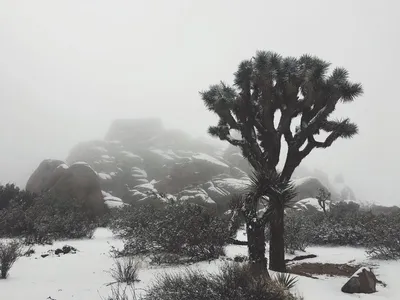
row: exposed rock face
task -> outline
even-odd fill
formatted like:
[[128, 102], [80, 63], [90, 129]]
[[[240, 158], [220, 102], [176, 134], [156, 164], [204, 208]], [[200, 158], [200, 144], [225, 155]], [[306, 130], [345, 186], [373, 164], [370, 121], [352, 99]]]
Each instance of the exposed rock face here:
[[86, 163], [75, 163], [69, 167], [61, 161], [52, 161], [46, 160], [41, 163], [36, 171], [32, 175], [28, 182], [26, 189], [31, 192], [39, 194], [43, 192], [48, 192], [61, 199], [71, 198], [71, 197], [81, 201], [96, 215], [101, 215], [104, 211], [104, 197], [101, 190], [100, 183], [97, 173]]
[[53, 174], [57, 168], [65, 162], [58, 160], [52, 160], [48, 159], [43, 161], [42, 161], [38, 167], [30, 177], [26, 185], [26, 190], [35, 194], [39, 194], [47, 190], [51, 187], [51, 182], [53, 179]]
[[[131, 204], [143, 204], [147, 203], [162, 204], [164, 197], [157, 197], [157, 192], [181, 200], [201, 204], [211, 209], [225, 210], [233, 194], [243, 193], [249, 184], [248, 175], [251, 171], [251, 167], [240, 153], [239, 149], [231, 146], [224, 149], [204, 140], [192, 138], [180, 130], [166, 130], [159, 119], [137, 119], [135, 120], [116, 120], [111, 126], [104, 140], [99, 140], [80, 143], [71, 150], [66, 162], [69, 168], [60, 161], [44, 161], [28, 182], [27, 188], [37, 192], [50, 189], [62, 194], [70, 192], [94, 204], [102, 197], [108, 206], [114, 207], [123, 205], [122, 201]], [[310, 177], [296, 182], [298, 193], [297, 200], [305, 198], [314, 198], [318, 193], [319, 188], [327, 188], [318, 179]], [[85, 167], [80, 163], [76, 167], [76, 162], [85, 162], [89, 165]], [[61, 163], [63, 167], [57, 168]]]
[[306, 177], [302, 178], [293, 180], [294, 186], [295, 184], [297, 194], [295, 198], [296, 200], [300, 200], [308, 198], [315, 198], [319, 195], [319, 190], [322, 189], [326, 191], [328, 191], [327, 187], [320, 182], [317, 178], [313, 177]]
[[376, 292], [376, 283], [378, 282], [376, 277], [373, 272], [365, 268], [362, 268], [356, 272], [347, 282], [342, 288], [341, 291], [345, 293], [372, 293]]

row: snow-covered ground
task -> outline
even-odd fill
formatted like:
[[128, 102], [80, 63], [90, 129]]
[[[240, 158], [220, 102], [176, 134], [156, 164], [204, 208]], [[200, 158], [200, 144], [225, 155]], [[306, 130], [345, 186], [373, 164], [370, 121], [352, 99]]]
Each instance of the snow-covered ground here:
[[[106, 285], [114, 281], [108, 272], [114, 263], [109, 253], [111, 246], [122, 247], [122, 242], [112, 236], [110, 231], [100, 227], [95, 233], [94, 238], [90, 240], [77, 240], [58, 242], [51, 246], [35, 246], [35, 253], [30, 257], [23, 257], [19, 259], [11, 270], [9, 278], [5, 280], [0, 280], [0, 299], [11, 300], [44, 300], [49, 299], [64, 300], [68, 299], [81, 300], [96, 300], [106, 296], [109, 292], [111, 287]], [[304, 296], [304, 300], [357, 299], [400, 299], [400, 287], [397, 274], [400, 270], [400, 262], [381, 262], [368, 260], [363, 250], [345, 247], [310, 247], [307, 252], [318, 255], [317, 258], [306, 260], [306, 262], [320, 262], [343, 263], [352, 261], [369, 265], [377, 265], [375, 272], [379, 279], [387, 283], [387, 287], [377, 286], [378, 292], [370, 295], [348, 295], [343, 293], [339, 290], [348, 279], [343, 277], [327, 277], [319, 276], [319, 280], [300, 276], [295, 291]], [[140, 282], [135, 287], [139, 289], [146, 288], [152, 281], [156, 275], [162, 272], [179, 271], [183, 267], [145, 267], [139, 273]], [[77, 253], [58, 256], [49, 256], [42, 259], [41, 254], [50, 249], [56, 249], [66, 244], [70, 245], [78, 249]], [[219, 260], [212, 262], [205, 262], [196, 264], [190, 267], [212, 272], [216, 271], [223, 261]], [[226, 250], [228, 258], [240, 254], [247, 255], [247, 248], [243, 246], [236, 246], [230, 245]], [[245, 238], [240, 232], [238, 238]]]

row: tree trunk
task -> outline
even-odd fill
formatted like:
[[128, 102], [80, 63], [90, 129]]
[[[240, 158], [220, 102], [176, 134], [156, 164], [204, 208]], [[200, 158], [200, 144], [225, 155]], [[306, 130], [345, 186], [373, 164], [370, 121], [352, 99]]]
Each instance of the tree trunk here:
[[286, 272], [285, 256], [284, 233], [284, 212], [283, 210], [277, 213], [280, 213], [270, 223], [270, 241], [269, 258], [270, 264], [269, 266], [271, 270], [281, 272]]
[[[274, 219], [270, 223], [270, 232], [269, 253], [270, 269], [275, 271], [282, 272], [286, 272], [285, 255], [284, 230], [284, 209], [276, 212]], [[298, 156], [297, 152], [293, 152], [289, 150], [287, 157], [286, 162], [281, 174], [281, 180], [290, 180], [291, 177], [294, 171], [299, 165], [301, 161], [301, 157]]]
[[265, 225], [260, 225], [253, 222], [246, 224], [248, 243], [249, 260], [250, 262], [252, 273], [256, 276], [262, 275], [270, 277], [268, 270], [267, 263], [267, 259], [265, 256]]

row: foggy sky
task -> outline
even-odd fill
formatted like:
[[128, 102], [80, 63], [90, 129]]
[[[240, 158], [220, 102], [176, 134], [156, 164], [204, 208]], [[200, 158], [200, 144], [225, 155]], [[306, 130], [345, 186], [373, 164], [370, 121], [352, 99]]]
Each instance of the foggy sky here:
[[398, 153], [398, 112], [400, 108], [397, 83], [400, 66], [398, 57], [400, 29], [399, 12], [400, 6], [397, 1], [341, 0], [331, 1], [313, 0], [307, 1], [195, 0], [145, 0], [141, 1], [79, 0], [0, 0], [0, 183], [13, 182], [23, 186], [28, 177], [44, 158], [65, 159], [69, 151], [77, 142], [102, 138], [113, 119], [160, 116], [168, 127], [181, 128], [197, 136], [206, 134], [207, 127], [216, 123], [216, 117], [205, 109], [198, 92], [221, 80], [231, 83], [237, 66], [241, 60], [249, 58], [258, 50], [272, 50], [284, 55], [299, 56], [305, 53], [314, 54], [329, 61], [334, 65], [348, 68], [352, 80], [363, 84], [366, 93], [352, 104], [341, 105], [336, 115], [350, 118], [359, 124], [360, 134], [352, 140], [340, 140], [327, 150], [316, 150], [303, 162], [309, 167], [316, 167], [332, 175], [343, 172], [346, 181], [361, 200], [387, 204], [400, 204], [397, 187], [400, 159]]

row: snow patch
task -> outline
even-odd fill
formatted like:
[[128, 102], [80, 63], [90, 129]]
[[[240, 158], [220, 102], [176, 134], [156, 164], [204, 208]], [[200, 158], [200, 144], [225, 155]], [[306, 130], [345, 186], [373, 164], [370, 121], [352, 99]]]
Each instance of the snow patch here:
[[98, 175], [101, 179], [106, 180], [111, 180], [112, 178], [109, 174], [103, 173], [98, 173]]
[[147, 178], [147, 176], [148, 176], [146, 171], [137, 167], [133, 167], [131, 170], [132, 174], [133, 177], [138, 178]]
[[229, 168], [229, 166], [228, 165], [213, 157], [207, 154], [203, 153], [201, 153], [194, 155], [193, 158], [194, 159], [208, 162], [212, 164], [221, 166], [225, 168]]
[[60, 165], [55, 169], [68, 169], [69, 168], [66, 164], [62, 164]]
[[166, 153], [166, 152], [160, 149], [153, 149], [155, 148], [149, 150], [154, 153], [159, 155], [168, 160], [174, 160], [174, 158]]

